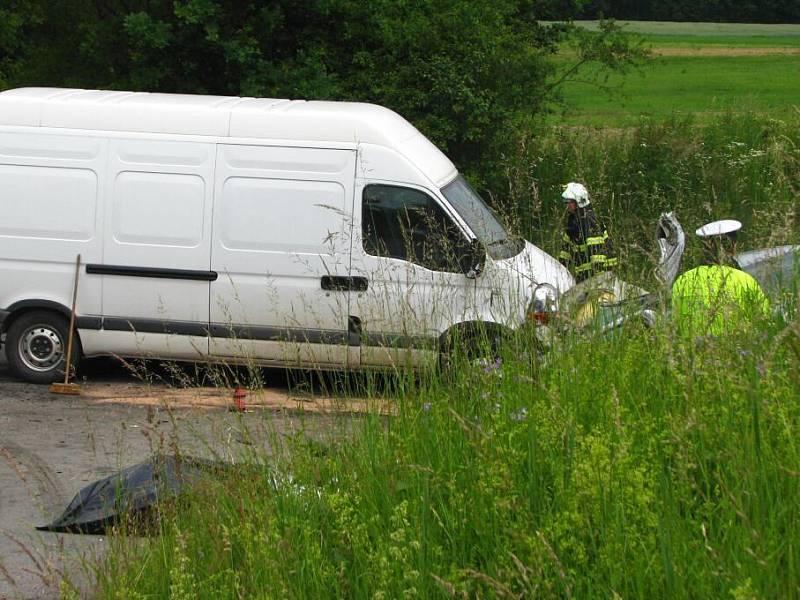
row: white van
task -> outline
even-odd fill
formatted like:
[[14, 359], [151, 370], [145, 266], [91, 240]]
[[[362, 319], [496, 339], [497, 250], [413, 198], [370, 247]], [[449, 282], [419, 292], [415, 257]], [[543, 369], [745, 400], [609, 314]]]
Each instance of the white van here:
[[451, 332], [482, 326], [514, 329], [525, 323], [537, 285], [542, 302], [573, 285], [573, 278], [557, 261], [530, 243], [513, 240], [452, 164], [429, 140], [395, 112], [369, 104], [37, 88], [0, 92], [0, 315], [9, 365], [16, 375], [31, 382], [50, 382], [63, 373], [76, 255], [83, 257], [78, 286], [76, 357], [106, 355], [199, 361], [238, 362], [332, 369], [419, 365], [433, 359]]

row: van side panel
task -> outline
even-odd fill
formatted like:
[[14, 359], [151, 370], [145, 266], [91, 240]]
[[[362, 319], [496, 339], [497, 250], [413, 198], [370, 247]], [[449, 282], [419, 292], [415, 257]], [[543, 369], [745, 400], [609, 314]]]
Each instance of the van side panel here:
[[[140, 139], [112, 139], [109, 143], [109, 163], [107, 171], [107, 216], [104, 226], [104, 252], [102, 262], [89, 266], [88, 279], [103, 281], [104, 330], [127, 332], [134, 349], [125, 347], [125, 354], [172, 356], [179, 358], [199, 358], [207, 352], [207, 335], [210, 279], [213, 275], [209, 269], [210, 253], [214, 144]], [[110, 352], [120, 352], [116, 341], [114, 347], [100, 348]]]
[[211, 269], [220, 274], [211, 284], [211, 354], [218, 356], [309, 365], [345, 365], [357, 360], [358, 350], [348, 346], [348, 294], [346, 290], [323, 289], [324, 277], [349, 277], [351, 215], [355, 167], [355, 152], [350, 150], [222, 145], [218, 147], [215, 190], [214, 235]]
[[[103, 218], [102, 202], [107, 141], [93, 137], [44, 134], [35, 128], [28, 132], [0, 132], [0, 308], [5, 309], [17, 302], [35, 300], [45, 300], [69, 307], [71, 302], [76, 256], [81, 253], [83, 264], [102, 260], [102, 246], [99, 233]], [[78, 314], [98, 316], [101, 312], [101, 284], [100, 280], [88, 281], [83, 277], [80, 282], [77, 301]]]

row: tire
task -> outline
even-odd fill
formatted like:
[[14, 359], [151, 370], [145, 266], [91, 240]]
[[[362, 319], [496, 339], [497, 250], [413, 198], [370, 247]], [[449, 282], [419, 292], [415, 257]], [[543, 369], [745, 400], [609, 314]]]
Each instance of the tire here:
[[499, 357], [501, 340], [499, 332], [492, 331], [468, 330], [452, 331], [446, 338], [440, 349], [439, 362], [440, 369], [446, 372], [450, 372], [459, 358], [471, 364], [476, 365], [483, 361], [493, 362]]
[[[63, 379], [65, 359], [67, 348], [69, 323], [61, 314], [45, 310], [38, 310], [23, 314], [12, 322], [7, 331], [5, 348], [9, 367], [13, 374], [21, 379], [32, 383], [47, 384]], [[76, 332], [73, 337], [71, 364], [74, 371], [82, 352], [79, 338]]]

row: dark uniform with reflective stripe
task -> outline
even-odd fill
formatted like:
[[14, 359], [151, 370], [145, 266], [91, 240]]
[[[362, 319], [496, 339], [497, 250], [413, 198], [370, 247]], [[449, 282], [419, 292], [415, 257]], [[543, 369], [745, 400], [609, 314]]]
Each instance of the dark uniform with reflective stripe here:
[[570, 269], [578, 281], [582, 281], [601, 271], [609, 270], [618, 264], [618, 260], [615, 256], [610, 238], [606, 230], [596, 217], [591, 207], [580, 208], [574, 213], [568, 214], [564, 233], [562, 237], [562, 249], [559, 255], [560, 262]]

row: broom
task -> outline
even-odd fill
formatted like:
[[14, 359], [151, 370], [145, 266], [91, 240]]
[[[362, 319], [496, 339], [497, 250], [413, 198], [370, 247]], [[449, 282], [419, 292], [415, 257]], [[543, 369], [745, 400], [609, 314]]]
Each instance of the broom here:
[[65, 374], [63, 383], [57, 382], [51, 384], [50, 391], [52, 393], [72, 395], [80, 395], [80, 385], [73, 383], [69, 383], [71, 356], [75, 322], [76, 303], [79, 275], [80, 269], [81, 255], [79, 254], [76, 259], [76, 264], [72, 302], [67, 351], [65, 358]]

